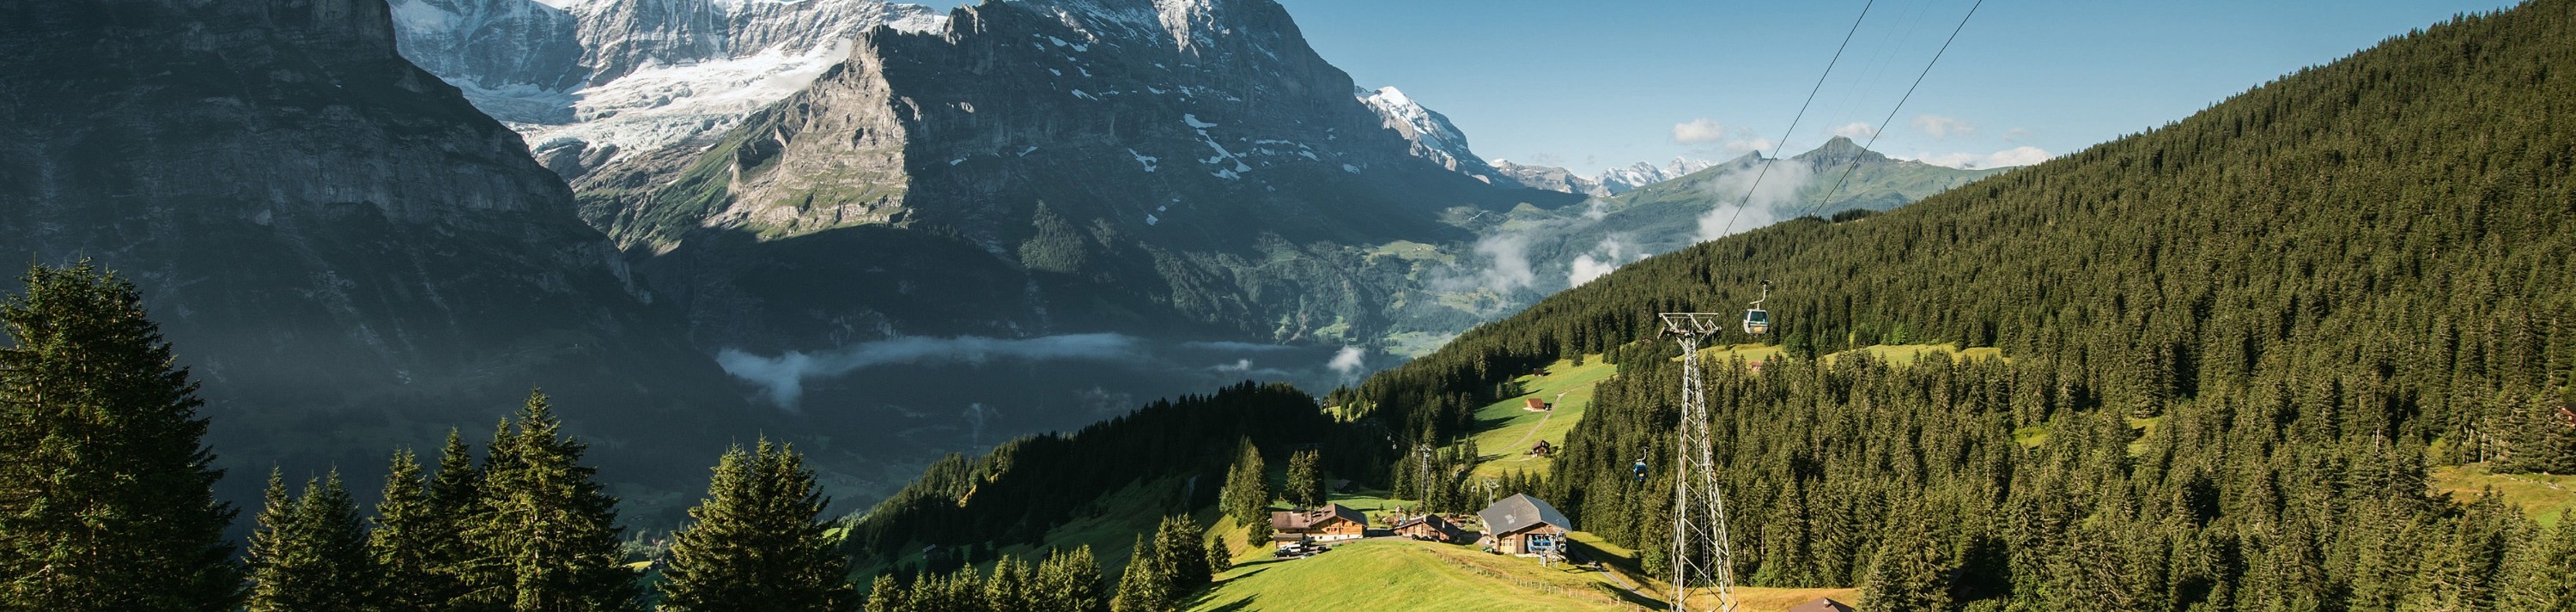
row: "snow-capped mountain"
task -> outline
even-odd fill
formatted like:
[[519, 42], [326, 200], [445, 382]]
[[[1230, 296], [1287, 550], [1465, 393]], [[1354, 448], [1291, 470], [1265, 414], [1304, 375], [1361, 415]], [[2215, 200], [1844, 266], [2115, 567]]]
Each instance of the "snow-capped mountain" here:
[[947, 17], [928, 7], [863, 0], [393, 0], [399, 47], [404, 56], [464, 91], [473, 105], [518, 130], [549, 169], [573, 178], [620, 157], [690, 144], [738, 125], [744, 116], [802, 90], [848, 54], [848, 42], [871, 28], [885, 26], [910, 32], [939, 29]]
[[1640, 187], [1673, 179], [1715, 166], [1717, 162], [1681, 157], [1677, 157], [1663, 166], [1656, 166], [1646, 162], [1638, 162], [1628, 166], [1608, 169], [1593, 179], [1611, 194], [1618, 194]]
[[1399, 133], [1412, 144], [1411, 151], [1415, 156], [1430, 160], [1446, 168], [1489, 182], [1494, 182], [1494, 169], [1475, 155], [1470, 149], [1465, 135], [1444, 116], [1417, 103], [1394, 86], [1375, 89], [1355, 88], [1355, 95], [1384, 120], [1384, 126]]
[[1560, 167], [1518, 164], [1503, 160], [1494, 160], [1491, 165], [1498, 175], [1512, 183], [1531, 188], [1598, 197], [1617, 195], [1642, 187], [1670, 180], [1721, 165], [1722, 163], [1684, 157], [1677, 157], [1666, 165], [1658, 166], [1645, 162], [1606, 169], [1591, 177], [1580, 176]]
[[1538, 165], [1524, 165], [1501, 159], [1491, 160], [1490, 164], [1500, 176], [1515, 183], [1531, 188], [1598, 197], [1614, 195], [1596, 179], [1577, 175], [1564, 168]]

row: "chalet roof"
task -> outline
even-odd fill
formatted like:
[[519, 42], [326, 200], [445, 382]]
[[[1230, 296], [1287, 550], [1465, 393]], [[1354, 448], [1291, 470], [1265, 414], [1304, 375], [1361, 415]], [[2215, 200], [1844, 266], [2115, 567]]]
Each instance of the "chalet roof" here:
[[1364, 514], [1357, 510], [1335, 504], [1328, 504], [1322, 507], [1312, 509], [1295, 511], [1278, 511], [1272, 513], [1272, 528], [1276, 531], [1306, 530], [1336, 518], [1363, 525], [1368, 524]]
[[1572, 523], [1560, 512], [1545, 502], [1525, 494], [1517, 494], [1497, 502], [1477, 514], [1485, 526], [1488, 534], [1499, 536], [1523, 531], [1544, 524], [1568, 531], [1574, 530]]
[[1447, 520], [1437, 515], [1427, 514], [1408, 518], [1396, 524], [1394, 528], [1399, 529], [1416, 525], [1428, 524], [1436, 528], [1444, 528], [1452, 526]]
[[1854, 607], [1829, 598], [1820, 598], [1791, 608], [1789, 612], [1854, 612]]

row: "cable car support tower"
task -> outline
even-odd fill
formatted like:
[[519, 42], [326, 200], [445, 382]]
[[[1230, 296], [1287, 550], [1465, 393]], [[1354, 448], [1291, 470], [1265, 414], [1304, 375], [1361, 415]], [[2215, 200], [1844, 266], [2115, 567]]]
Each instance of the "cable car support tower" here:
[[[1669, 610], [1687, 610], [1687, 596], [1698, 586], [1714, 591], [1717, 612], [1734, 612], [1738, 607], [1732, 593], [1732, 564], [1723, 497], [1716, 478], [1711, 421], [1700, 363], [1699, 348], [1738, 322], [1733, 314], [1679, 312], [1658, 314], [1664, 325], [1664, 334], [1679, 343], [1683, 357], [1682, 402], [1675, 458], [1675, 505], [1670, 567], [1672, 591]], [[1742, 324], [1749, 335], [1768, 331], [1767, 312], [1757, 321], [1758, 308], [1747, 313]]]

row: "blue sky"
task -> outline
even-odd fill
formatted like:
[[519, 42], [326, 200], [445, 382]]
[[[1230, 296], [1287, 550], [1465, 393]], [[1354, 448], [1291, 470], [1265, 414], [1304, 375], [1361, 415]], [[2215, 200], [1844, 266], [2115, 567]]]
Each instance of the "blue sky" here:
[[[1557, 0], [1277, 0], [1287, 7], [1316, 50], [1364, 86], [1395, 85], [1417, 101], [1452, 118], [1482, 157], [1564, 166], [1587, 174], [1607, 166], [1680, 157], [1723, 158], [1786, 141], [1787, 155], [1814, 147], [1838, 129], [1861, 134], [1878, 125], [1975, 0], [1878, 0], [1795, 134], [1785, 130], [1865, 0], [1790, 2], [1619, 0], [1580, 3]], [[2175, 120], [2277, 76], [2344, 56], [2384, 39], [2461, 14], [2511, 6], [2502, 0], [2185, 1], [2135, 2], [1988, 0], [1873, 147], [1892, 155], [1964, 165], [2062, 154]]]

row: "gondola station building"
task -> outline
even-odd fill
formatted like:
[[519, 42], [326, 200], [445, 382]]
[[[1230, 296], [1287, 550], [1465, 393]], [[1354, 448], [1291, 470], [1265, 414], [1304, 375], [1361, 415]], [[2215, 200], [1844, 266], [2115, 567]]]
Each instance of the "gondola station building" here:
[[1523, 556], [1537, 556], [1555, 554], [1562, 551], [1568, 533], [1574, 530], [1572, 523], [1562, 513], [1545, 502], [1526, 494], [1516, 494], [1497, 502], [1478, 513], [1486, 535], [1479, 543], [1496, 553]]

